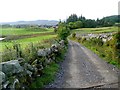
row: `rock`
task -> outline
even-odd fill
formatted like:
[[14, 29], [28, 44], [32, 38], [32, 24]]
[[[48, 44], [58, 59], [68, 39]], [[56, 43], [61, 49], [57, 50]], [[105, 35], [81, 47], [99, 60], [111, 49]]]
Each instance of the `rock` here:
[[18, 60], [10, 60], [12, 61], [4, 62], [0, 63], [0, 67], [2, 67], [2, 72], [9, 76], [13, 75], [11, 74], [19, 73], [23, 71], [23, 69], [20, 65]]
[[64, 46], [64, 40], [62, 40], [59, 42], [61, 46]]
[[42, 49], [38, 50], [38, 56], [46, 56], [51, 54], [52, 53], [52, 49], [50, 48], [45, 48], [47, 49]]
[[0, 86], [2, 83], [3, 82], [5, 81], [5, 75], [1, 70], [0, 72]]
[[18, 58], [19, 63], [22, 67], [24, 65], [25, 61], [23, 58]]
[[12, 86], [10, 87], [15, 89], [14, 90], [16, 89], [14, 88], [20, 88], [20, 86], [16, 87], [16, 85], [20, 85], [20, 83], [18, 79], [15, 79]]
[[59, 45], [55, 44], [54, 43], [51, 47], [51, 50], [54, 52], [58, 52], [58, 49]]
[[46, 53], [45, 49], [42, 49], [38, 50], [38, 54], [37, 52], [38, 56], [46, 56], [47, 55], [47, 51]]
[[26, 70], [26, 74], [30, 76], [32, 79], [31, 75], [32, 77], [32, 72], [28, 70]]
[[102, 41], [105, 42], [108, 40], [104, 38], [103, 39], [102, 37]]
[[33, 71], [34, 70], [32, 66], [30, 64], [26, 63], [25, 63], [23, 67], [24, 67], [24, 69], [31, 71]]
[[7, 87], [10, 83], [10, 81], [6, 81], [2, 86], [2, 88], [6, 89]]
[[53, 52], [52, 51], [51, 48], [49, 48], [45, 49], [45, 50], [48, 56], [49, 55]]

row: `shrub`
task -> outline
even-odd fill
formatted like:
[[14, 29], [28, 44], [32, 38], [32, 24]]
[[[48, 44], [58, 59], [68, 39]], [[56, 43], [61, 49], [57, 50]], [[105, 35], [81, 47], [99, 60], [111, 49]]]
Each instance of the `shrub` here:
[[98, 38], [93, 38], [89, 40], [91, 41], [90, 42], [94, 45], [102, 46], [103, 44], [103, 43], [102, 39]]
[[78, 42], [80, 43], [82, 38], [81, 37], [77, 37]]
[[66, 24], [64, 23], [60, 23], [58, 26], [57, 32], [58, 34], [58, 38], [60, 38], [62, 40], [66, 40], [67, 38], [70, 34], [70, 30]]
[[73, 33], [72, 36], [72, 38], [75, 38], [76, 37], [76, 33]]
[[83, 37], [81, 40], [82, 44], [85, 40], [86, 42], [86, 38]]

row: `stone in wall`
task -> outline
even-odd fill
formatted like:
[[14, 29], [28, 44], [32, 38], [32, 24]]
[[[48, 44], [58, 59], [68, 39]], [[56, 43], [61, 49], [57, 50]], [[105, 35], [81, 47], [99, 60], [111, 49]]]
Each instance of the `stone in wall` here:
[[22, 72], [23, 72], [23, 67], [21, 67], [18, 60], [10, 60], [12, 61], [4, 62], [0, 63], [0, 67], [2, 67], [2, 72], [6, 74], [8, 76], [12, 76], [10, 75], [16, 74]]
[[0, 86], [2, 83], [3, 82], [5, 81], [5, 75], [1, 70], [0, 72]]

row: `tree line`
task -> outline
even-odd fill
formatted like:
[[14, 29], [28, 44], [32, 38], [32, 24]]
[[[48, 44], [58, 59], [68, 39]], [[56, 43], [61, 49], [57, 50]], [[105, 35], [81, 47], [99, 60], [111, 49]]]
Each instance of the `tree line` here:
[[68, 25], [70, 29], [85, 28], [90, 28], [103, 27], [107, 27], [115, 25], [119, 25], [118, 24], [120, 20], [119, 15], [117, 15], [105, 17], [101, 19], [97, 18], [97, 20], [91, 19], [87, 19], [83, 16], [81, 15], [80, 17], [75, 14], [70, 15], [67, 19], [66, 22]]

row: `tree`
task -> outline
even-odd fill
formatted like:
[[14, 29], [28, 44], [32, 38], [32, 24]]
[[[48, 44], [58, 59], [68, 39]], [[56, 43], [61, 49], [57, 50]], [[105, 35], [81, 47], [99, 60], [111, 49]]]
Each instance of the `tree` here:
[[85, 17], [81, 15], [78, 20], [82, 22], [82, 28], [84, 28], [85, 27], [85, 23], [86, 19]]
[[58, 34], [58, 38], [62, 39], [63, 40], [67, 40], [67, 38], [70, 34], [70, 30], [68, 26], [66, 25], [68, 24], [63, 23], [59, 23], [57, 32]]
[[85, 22], [85, 27], [88, 28], [95, 28], [97, 25], [95, 20], [87, 19]]
[[66, 21], [67, 24], [69, 24], [70, 29], [74, 29], [79, 28], [78, 26], [80, 25], [76, 25], [79, 23], [76, 21], [81, 21], [82, 23], [80, 27], [85, 28], [89, 28], [104, 27], [104, 26], [107, 27], [108, 26], [119, 25], [118, 23], [120, 22], [120, 15], [116, 15], [105, 17], [104, 17], [101, 19], [94, 20], [90, 19], [87, 19], [83, 16], [82, 15], [79, 17], [75, 14], [71, 14], [73, 15], [70, 15], [68, 19]]
[[82, 22], [80, 21], [76, 21], [75, 24], [75, 28], [79, 28], [82, 27]]
[[85, 17], [81, 15], [79, 18], [80, 21], [85, 21], [87, 19]]
[[68, 24], [70, 29], [76, 29], [82, 27], [82, 22], [81, 21], [77, 21], [75, 22], [69, 22], [69, 24]]
[[74, 22], [69, 22], [68, 26], [69, 26], [70, 29], [74, 29]]
[[66, 21], [67, 23], [74, 22], [78, 21], [78, 18], [76, 14], [73, 14], [70, 16], [69, 17]]

